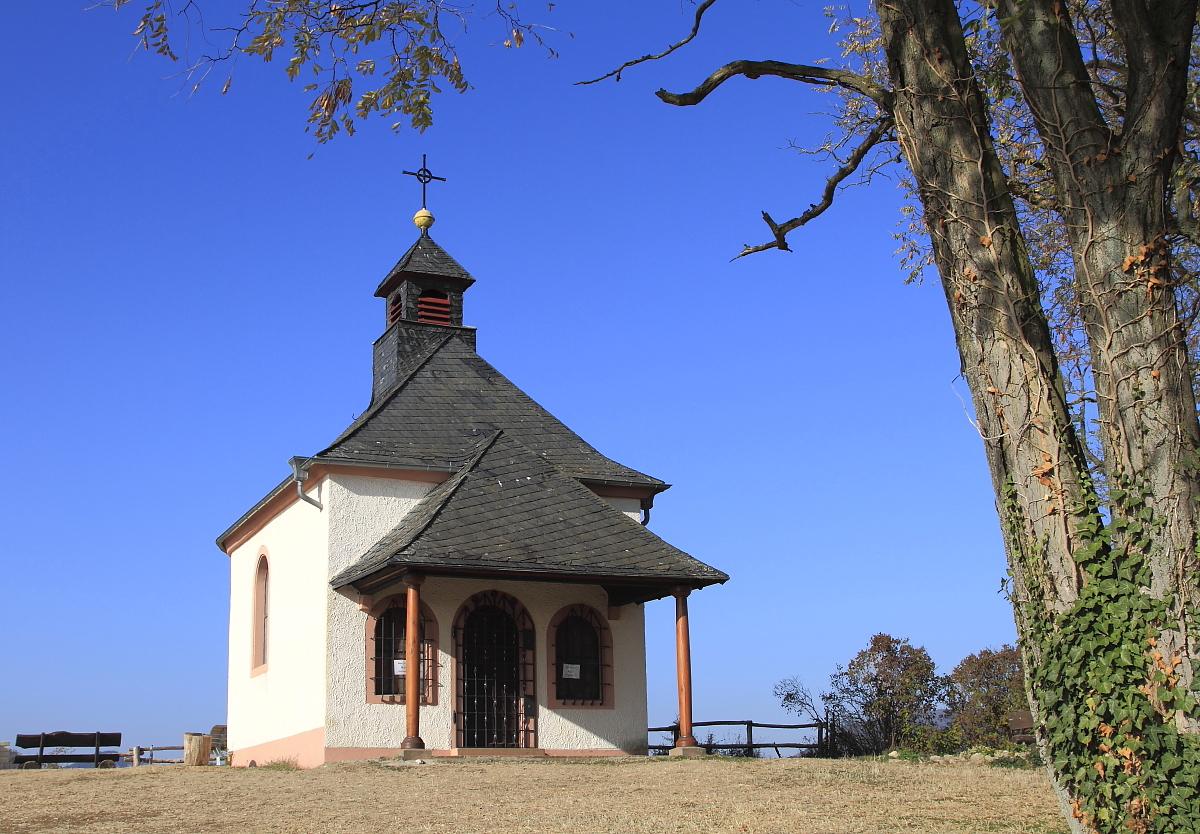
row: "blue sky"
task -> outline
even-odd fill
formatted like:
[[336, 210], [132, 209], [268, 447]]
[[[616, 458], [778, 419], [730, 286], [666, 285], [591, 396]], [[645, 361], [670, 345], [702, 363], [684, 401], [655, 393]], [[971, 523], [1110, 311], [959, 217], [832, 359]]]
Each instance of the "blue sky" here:
[[[0, 581], [6, 612], [1, 649], [0, 738], [52, 729], [123, 731], [129, 744], [166, 743], [224, 720], [227, 562], [212, 540], [287, 473], [286, 459], [319, 451], [368, 404], [371, 348], [384, 316], [372, 289], [412, 241], [420, 187], [399, 172], [428, 161], [448, 182], [430, 185], [433, 237], [478, 279], [464, 300], [484, 357], [606, 455], [675, 485], [656, 502], [652, 530], [733, 578], [692, 596], [697, 719], [783, 719], [771, 686], [796, 674], [817, 689], [880, 630], [925, 646], [945, 672], [966, 654], [1014, 639], [1011, 611], [997, 590], [1005, 568], [981, 443], [954, 388], [959, 363], [938, 282], [906, 286], [893, 250], [902, 193], [894, 180], [842, 193], [832, 211], [792, 236], [793, 253], [769, 252], [730, 262], [743, 243], [765, 240], [760, 211], [788, 218], [817, 200], [826, 166], [786, 148], [791, 140], [815, 145], [828, 129], [829, 99], [793, 81], [735, 79], [698, 108], [667, 107], [652, 91], [690, 89], [719, 64], [742, 57], [802, 62], [837, 57], [819, 3], [730, 0], [714, 6], [706, 32], [667, 60], [629, 70], [620, 84], [572, 85], [673, 41], [689, 28], [693, 6], [676, 2], [528, 5], [526, 15], [575, 34], [554, 39], [562, 57], [504, 48], [491, 20], [475, 20], [459, 45], [472, 90], [436, 98], [433, 129], [393, 135], [382, 120], [320, 148], [303, 132], [305, 95], [274, 66], [242, 59], [226, 96], [217, 84], [186, 97], [164, 59], [131, 50], [136, 11], [85, 10], [86, 0], [42, 0], [6, 10], [12, 38], [0, 56], [5, 78], [0, 201], [0, 429], [7, 445], [0, 489]], [[647, 604], [651, 722], [674, 717], [671, 603]], [[214, 13], [237, 2], [212, 0]]]

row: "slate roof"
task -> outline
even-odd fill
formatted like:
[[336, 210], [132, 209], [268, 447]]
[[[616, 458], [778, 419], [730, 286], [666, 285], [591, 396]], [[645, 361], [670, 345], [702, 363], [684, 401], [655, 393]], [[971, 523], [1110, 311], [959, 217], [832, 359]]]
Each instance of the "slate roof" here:
[[727, 575], [702, 563], [664, 541], [504, 431], [483, 438], [464, 467], [434, 488], [425, 499], [361, 558], [330, 581], [335, 589], [353, 584], [364, 592], [392, 580], [405, 567], [434, 572], [497, 572], [551, 576], [582, 581], [627, 580], [698, 587], [726, 581]]
[[568, 475], [590, 481], [648, 487], [659, 492], [668, 484], [604, 457], [485, 361], [453, 330], [420, 343], [403, 363], [397, 384], [314, 458], [425, 468], [457, 469], [478, 447], [479, 443], [501, 429], [531, 451]]
[[385, 296], [395, 277], [401, 274], [416, 274], [455, 279], [465, 281], [467, 287], [476, 280], [456, 261], [426, 234], [422, 234], [404, 254], [380, 284], [376, 291], [375, 296]]

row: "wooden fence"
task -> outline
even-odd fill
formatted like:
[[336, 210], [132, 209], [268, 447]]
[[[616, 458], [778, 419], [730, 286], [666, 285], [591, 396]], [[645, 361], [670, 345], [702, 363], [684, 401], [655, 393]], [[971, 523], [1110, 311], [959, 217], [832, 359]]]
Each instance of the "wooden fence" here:
[[[779, 756], [781, 749], [814, 750], [817, 756], [833, 755], [836, 745], [832, 726], [825, 722], [818, 722], [802, 724], [771, 724], [748, 721], [706, 721], [693, 723], [693, 728], [723, 726], [744, 727], [745, 741], [737, 743], [697, 743], [709, 752], [724, 750], [733, 750], [744, 751], [743, 755], [753, 757], [758, 749], [774, 749]], [[754, 741], [754, 728], [767, 729], [794, 730], [816, 729], [816, 743], [769, 742], [758, 743]], [[648, 728], [648, 732], [671, 732], [673, 743], [679, 739], [679, 724], [674, 724], [666, 727]], [[675, 746], [671, 745], [649, 745], [649, 750], [667, 752]]]
[[[229, 752], [227, 748], [227, 729], [225, 725], [215, 725], [209, 733], [184, 733], [184, 745], [170, 746], [131, 747], [128, 753], [122, 754], [121, 758], [133, 766], [157, 764], [182, 764], [197, 765], [202, 764], [225, 765], [229, 764]], [[182, 751], [183, 755], [179, 758], [155, 758], [155, 753], [160, 751]]]
[[183, 764], [183, 758], [155, 758], [154, 753], [161, 751], [183, 751], [185, 747], [181, 746], [151, 746], [145, 747], [137, 746], [130, 748], [129, 753], [123, 754], [122, 758], [130, 762], [131, 766], [158, 764]]

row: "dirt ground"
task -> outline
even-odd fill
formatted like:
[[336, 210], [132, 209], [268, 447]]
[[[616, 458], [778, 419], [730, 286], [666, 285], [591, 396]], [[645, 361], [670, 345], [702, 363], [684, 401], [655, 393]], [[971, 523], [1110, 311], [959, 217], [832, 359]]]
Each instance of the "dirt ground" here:
[[310, 770], [288, 770], [162, 766], [101, 770], [0, 771], [0, 833], [45, 834], [68, 832], [184, 832], [188, 834], [338, 832], [381, 834], [416, 831], [443, 834], [576, 834], [657, 834], [661, 832], [746, 832], [750, 834], [849, 834], [853, 832], [1010, 832], [1024, 834], [1062, 834], [1067, 831], [1043, 770], [1005, 770], [985, 766], [787, 759], [734, 759], [676, 760], [656, 757], [619, 759], [442, 759], [423, 764], [374, 761], [334, 764]]

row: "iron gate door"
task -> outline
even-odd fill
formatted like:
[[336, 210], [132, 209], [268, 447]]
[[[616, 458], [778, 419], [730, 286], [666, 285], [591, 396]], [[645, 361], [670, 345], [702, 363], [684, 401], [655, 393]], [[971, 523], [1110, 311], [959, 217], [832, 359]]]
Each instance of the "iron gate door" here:
[[499, 607], [484, 604], [471, 612], [464, 623], [462, 637], [462, 708], [460, 718], [464, 748], [521, 747], [523, 685], [521, 671], [522, 651], [521, 634], [513, 617]]

